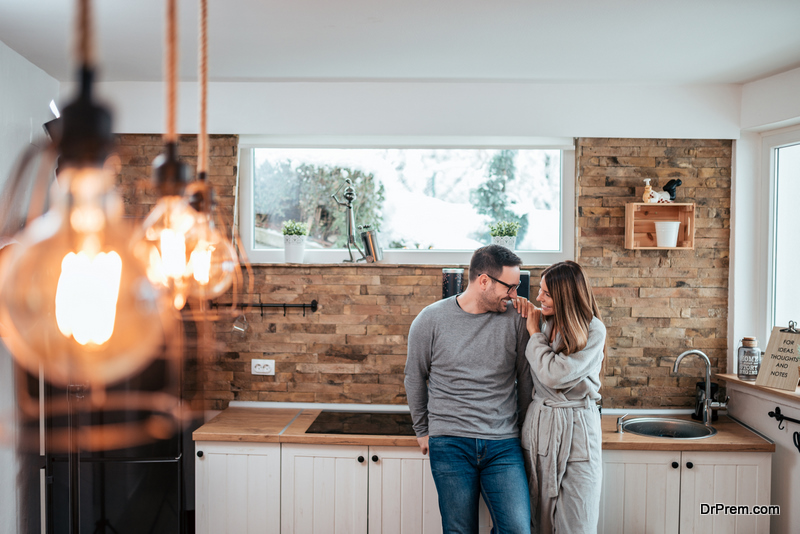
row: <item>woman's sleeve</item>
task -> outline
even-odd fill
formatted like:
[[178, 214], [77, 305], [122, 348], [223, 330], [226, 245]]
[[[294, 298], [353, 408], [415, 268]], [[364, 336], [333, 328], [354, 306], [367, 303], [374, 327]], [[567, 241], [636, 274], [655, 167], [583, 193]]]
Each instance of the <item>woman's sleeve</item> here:
[[584, 379], [595, 370], [602, 359], [606, 335], [605, 325], [598, 319], [594, 317], [589, 326], [587, 345], [582, 350], [569, 355], [554, 352], [551, 347], [545, 334], [534, 334], [529, 341], [526, 351], [526, 357], [531, 366], [531, 370], [542, 384], [553, 389], [569, 389]]

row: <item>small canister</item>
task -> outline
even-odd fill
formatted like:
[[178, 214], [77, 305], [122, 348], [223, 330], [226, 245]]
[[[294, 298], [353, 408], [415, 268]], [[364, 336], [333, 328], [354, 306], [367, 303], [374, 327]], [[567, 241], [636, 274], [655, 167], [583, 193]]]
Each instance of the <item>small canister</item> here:
[[757, 339], [754, 337], [745, 337], [741, 339], [737, 354], [737, 377], [742, 380], [755, 381], [758, 375], [760, 369], [762, 358], [762, 354], [757, 345]]
[[444, 299], [459, 294], [462, 287], [464, 268], [446, 268], [442, 270], [442, 298]]

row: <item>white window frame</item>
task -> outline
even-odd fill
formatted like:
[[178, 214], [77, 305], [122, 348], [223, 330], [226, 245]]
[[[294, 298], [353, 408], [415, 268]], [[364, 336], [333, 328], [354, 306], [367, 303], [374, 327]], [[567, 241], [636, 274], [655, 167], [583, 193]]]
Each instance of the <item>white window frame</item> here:
[[[405, 138], [391, 137], [314, 137], [260, 136], [240, 136], [239, 144], [238, 187], [239, 231], [243, 246], [252, 264], [272, 264], [284, 262], [284, 252], [280, 249], [254, 249], [253, 214], [253, 149], [258, 148], [501, 148], [524, 149], [557, 149], [562, 151], [561, 164], [561, 250], [548, 252], [517, 252], [525, 266], [547, 265], [566, 260], [574, 260], [576, 234], [575, 229], [576, 175], [574, 138], [492, 137], [488, 138], [422, 137]], [[468, 265], [474, 250], [393, 250], [385, 249], [382, 264], [447, 265]], [[347, 249], [306, 249], [304, 260], [306, 264], [341, 264], [345, 259], [349, 259]], [[358, 257], [358, 252], [354, 250], [354, 257]], [[356, 265], [366, 265], [361, 261]]]
[[765, 306], [762, 313], [762, 332], [763, 346], [767, 345], [773, 326], [780, 326], [775, 324], [775, 316], [774, 311], [776, 290], [775, 284], [776, 264], [776, 236], [777, 198], [776, 166], [775, 155], [777, 150], [783, 147], [800, 143], [800, 127], [796, 126], [762, 134], [762, 176], [767, 178], [762, 181], [763, 187], [767, 191], [762, 191], [766, 200], [762, 205], [767, 213], [767, 257]]

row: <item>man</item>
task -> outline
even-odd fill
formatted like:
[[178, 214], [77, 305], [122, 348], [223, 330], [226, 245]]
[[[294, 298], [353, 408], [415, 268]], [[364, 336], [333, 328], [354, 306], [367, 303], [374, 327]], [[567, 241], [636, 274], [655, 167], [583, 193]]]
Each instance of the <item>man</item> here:
[[520, 258], [505, 247], [490, 245], [476, 250], [470, 262], [468, 287], [463, 293], [437, 302], [425, 308], [415, 319], [410, 327], [405, 379], [405, 388], [417, 438], [423, 454], [430, 454], [431, 467], [438, 494], [444, 533], [477, 533], [479, 496], [483, 494], [497, 532], [530, 534], [529, 492], [518, 431], [532, 397], [532, 379], [524, 352], [529, 337], [523, 320], [510, 303], [520, 283]]

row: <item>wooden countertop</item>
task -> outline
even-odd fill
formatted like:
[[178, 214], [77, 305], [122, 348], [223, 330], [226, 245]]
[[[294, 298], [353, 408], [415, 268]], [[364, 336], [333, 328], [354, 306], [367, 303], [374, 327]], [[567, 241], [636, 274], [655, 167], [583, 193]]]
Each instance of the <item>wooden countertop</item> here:
[[[344, 445], [391, 446], [417, 447], [416, 438], [411, 436], [388, 436], [328, 434], [305, 434], [307, 430], [322, 410], [318, 409], [248, 408], [230, 407], [192, 433], [194, 441], [269, 442]], [[603, 415], [602, 420], [602, 448], [608, 450], [726, 451], [747, 452], [774, 452], [776, 446], [724, 415], [713, 425], [719, 432], [714, 436], [696, 440], [679, 440], [635, 435], [629, 432], [616, 434], [616, 415]], [[690, 415], [677, 415], [668, 417], [690, 419]], [[627, 417], [632, 419], [640, 416]]]
[[230, 441], [253, 442], [279, 442], [280, 435], [293, 420], [299, 415], [302, 410], [296, 408], [286, 409], [278, 409], [274, 408], [266, 409], [229, 407], [192, 433], [194, 441]]
[[[720, 415], [718, 421], [713, 422], [713, 427], [717, 430], [717, 434], [708, 438], [696, 439], [676, 439], [641, 436], [627, 432], [620, 434], [616, 432], [617, 415], [603, 415], [602, 420], [602, 449], [607, 450], [649, 450], [672, 451], [705, 451], [728, 452], [775, 452], [775, 445], [724, 415]], [[669, 418], [691, 420], [691, 415], [681, 415], [672, 416], [650, 415], [642, 415], [628, 416], [626, 421], [640, 417]]]

